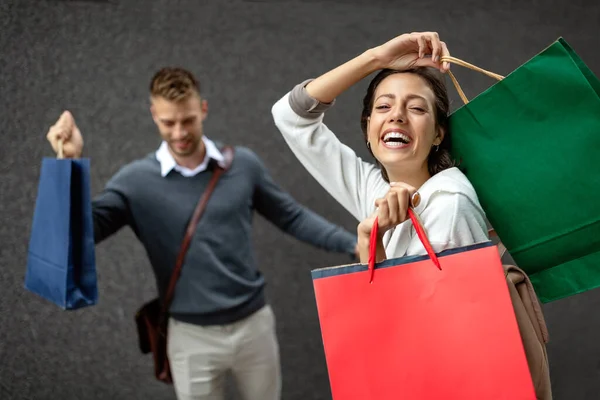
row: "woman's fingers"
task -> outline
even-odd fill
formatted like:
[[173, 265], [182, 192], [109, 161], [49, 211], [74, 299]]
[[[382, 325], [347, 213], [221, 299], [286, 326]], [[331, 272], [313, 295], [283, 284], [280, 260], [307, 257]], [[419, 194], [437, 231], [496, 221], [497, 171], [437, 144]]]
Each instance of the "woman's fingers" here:
[[447, 62], [440, 63], [440, 58], [445, 55], [446, 57], [450, 55], [446, 43], [440, 40], [439, 34], [436, 32], [415, 32], [411, 34], [413, 37], [413, 42], [416, 42], [418, 47], [418, 59], [415, 65], [420, 66], [428, 66], [440, 69], [441, 72], [447, 72], [451, 65]]
[[386, 196], [386, 201], [388, 209], [388, 217], [391, 224], [397, 224], [401, 212], [400, 207], [400, 203], [402, 201], [398, 198], [398, 194], [395, 192], [390, 190]]
[[433, 32], [428, 35], [428, 39], [430, 44], [431, 52], [431, 57], [433, 62], [438, 63], [442, 47], [440, 41], [439, 36], [437, 32]]
[[[394, 210], [392, 222], [394, 225], [398, 225], [406, 220], [408, 216], [408, 211], [411, 193], [404, 187], [395, 187], [390, 190], [393, 194], [396, 201], [394, 205]], [[390, 210], [390, 216], [392, 213]]]
[[387, 200], [387, 198], [376, 199], [376, 205], [378, 208], [377, 213], [378, 219], [380, 226], [385, 227], [389, 225], [390, 224], [389, 217], [389, 208]]
[[421, 198], [419, 193], [416, 188], [408, 184], [401, 182], [390, 182], [390, 191], [394, 191], [397, 195], [398, 201], [397, 210], [398, 208], [398, 215], [397, 224], [401, 223], [408, 219], [408, 207], [416, 207], [420, 204]]
[[417, 39], [418, 49], [418, 54], [419, 60], [423, 58], [427, 52], [428, 48], [426, 40], [426, 36], [423, 34], [416, 34], [418, 35], [416, 39]]
[[416, 188], [402, 182], [391, 182], [389, 190], [385, 197], [377, 199], [375, 202], [379, 224], [382, 230], [385, 231], [403, 222], [408, 219], [408, 207], [417, 207], [420, 201], [420, 196]]
[[390, 190], [393, 190], [399, 193], [403, 193], [406, 198], [411, 200], [411, 206], [416, 207], [420, 201], [420, 196], [418, 193], [417, 189], [412, 186], [402, 182], [391, 182], [390, 185], [391, 186]]
[[[441, 42], [442, 50], [442, 56], [450, 56], [450, 53], [445, 42]], [[445, 73], [449, 71], [450, 67], [450, 63], [448, 62], [443, 62], [442, 65], [441, 71]]]

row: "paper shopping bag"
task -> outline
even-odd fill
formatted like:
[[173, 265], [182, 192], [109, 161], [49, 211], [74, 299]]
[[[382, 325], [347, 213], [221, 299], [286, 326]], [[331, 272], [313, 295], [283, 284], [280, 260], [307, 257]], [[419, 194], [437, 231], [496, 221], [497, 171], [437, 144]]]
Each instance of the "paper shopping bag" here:
[[[374, 264], [375, 246], [371, 249], [371, 270], [367, 265], [359, 264], [313, 270], [312, 275], [327, 367], [333, 400], [501, 400], [536, 400], [535, 393], [498, 251], [491, 241], [434, 254], [431, 249], [428, 256], [409, 256]], [[432, 261], [439, 262], [440, 270]], [[432, 249], [424, 238], [427, 248]]]
[[600, 144], [600, 82], [564, 39], [559, 39], [504, 78], [454, 58], [447, 60], [479, 71], [500, 80], [469, 102], [452, 75], [453, 80], [465, 104], [450, 116], [454, 157], [461, 162], [460, 166], [473, 185], [491, 223], [518, 266], [528, 274], [541, 300], [547, 302], [600, 287], [600, 165], [597, 161]]
[[92, 213], [91, 207], [89, 159], [63, 159], [43, 158], [37, 196], [30, 237], [25, 278], [25, 288], [66, 310], [72, 310], [96, 304], [98, 298]]

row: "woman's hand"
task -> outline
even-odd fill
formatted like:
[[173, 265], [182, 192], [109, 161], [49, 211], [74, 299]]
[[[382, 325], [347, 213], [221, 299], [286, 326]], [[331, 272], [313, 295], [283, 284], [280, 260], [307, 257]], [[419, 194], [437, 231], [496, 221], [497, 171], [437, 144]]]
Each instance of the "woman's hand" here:
[[369, 49], [352, 59], [311, 81], [306, 87], [307, 94], [323, 103], [330, 103], [347, 89], [372, 73], [381, 69], [389, 68], [399, 70], [404, 70], [419, 66], [427, 66], [439, 69], [443, 73], [447, 72], [450, 66], [448, 62], [439, 63], [439, 56], [450, 55], [444, 42], [440, 41], [438, 34], [434, 32], [405, 34], [401, 35], [379, 46]]
[[382, 68], [388, 68], [398, 70], [404, 70], [419, 66], [434, 67], [445, 73], [449, 70], [450, 66], [448, 62], [440, 64], [439, 60], [441, 56], [449, 56], [450, 54], [445, 43], [439, 40], [439, 35], [435, 32], [414, 32], [409, 34], [403, 34], [373, 49], [373, 51]]
[[377, 208], [373, 214], [359, 223], [357, 228], [360, 263], [368, 263], [370, 237], [374, 221], [377, 216], [378, 220], [378, 226], [376, 262], [380, 262], [386, 259], [385, 251], [383, 245], [382, 239], [384, 234], [390, 229], [400, 224], [408, 219], [408, 207], [415, 207], [419, 204], [420, 200], [419, 194], [415, 188], [407, 184], [399, 182], [391, 182], [390, 189], [386, 195], [382, 198], [376, 199], [375, 204]]
[[389, 190], [385, 197], [376, 199], [375, 204], [377, 208], [378, 226], [379, 226], [378, 233], [381, 236], [390, 229], [400, 224], [408, 219], [408, 208], [412, 206], [416, 206], [420, 200], [417, 189], [407, 184], [399, 182], [391, 182]]
[[[364, 264], [368, 263], [370, 247], [370, 238], [371, 232], [375, 218], [379, 215], [377, 209], [375, 212], [358, 224], [357, 233], [358, 238], [357, 240], [358, 252], [360, 263]], [[380, 262], [386, 259], [386, 256], [382, 241], [382, 234], [378, 231], [376, 255], [376, 262]]]

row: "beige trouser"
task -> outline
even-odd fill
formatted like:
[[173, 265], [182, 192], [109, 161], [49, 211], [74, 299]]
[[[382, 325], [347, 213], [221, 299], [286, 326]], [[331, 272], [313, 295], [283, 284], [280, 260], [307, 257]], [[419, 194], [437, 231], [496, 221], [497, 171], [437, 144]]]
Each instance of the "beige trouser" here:
[[275, 330], [275, 318], [271, 307], [267, 305], [247, 318], [229, 325], [201, 326], [180, 322], [170, 318], [167, 350], [173, 377], [175, 390], [178, 400], [224, 400], [224, 392], [225, 372], [231, 371], [244, 400], [280, 400], [281, 380], [279, 350]]

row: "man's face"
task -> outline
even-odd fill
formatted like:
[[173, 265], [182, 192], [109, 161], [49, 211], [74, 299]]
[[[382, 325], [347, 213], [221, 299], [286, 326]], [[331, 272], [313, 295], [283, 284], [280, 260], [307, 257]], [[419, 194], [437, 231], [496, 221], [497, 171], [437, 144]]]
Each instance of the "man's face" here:
[[153, 119], [159, 130], [161, 136], [168, 145], [171, 151], [175, 156], [184, 157], [192, 156], [203, 150], [203, 144], [202, 140], [203, 130], [203, 122], [207, 115], [208, 109], [206, 100], [202, 100], [198, 95], [194, 94], [185, 99], [177, 102], [168, 100], [162, 97], [151, 97], [151, 111]]

